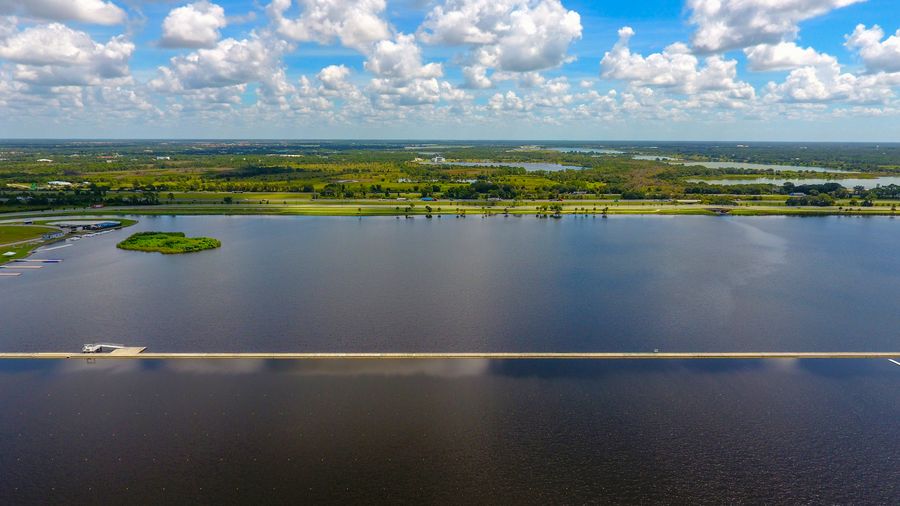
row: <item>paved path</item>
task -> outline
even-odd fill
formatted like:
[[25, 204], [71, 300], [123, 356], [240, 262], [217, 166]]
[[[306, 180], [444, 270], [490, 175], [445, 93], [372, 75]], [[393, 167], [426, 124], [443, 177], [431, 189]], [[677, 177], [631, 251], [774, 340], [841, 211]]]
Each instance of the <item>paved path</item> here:
[[100, 353], [94, 354], [47, 352], [21, 353], [0, 353], [0, 359], [201, 359], [276, 359], [299, 360], [433, 360], [479, 359], [502, 360], [657, 360], [701, 360], [724, 359], [750, 360], [759, 359], [900, 359], [900, 352], [769, 352], [651, 353], [160, 353], [133, 351], [140, 348], [133, 348], [127, 353]]

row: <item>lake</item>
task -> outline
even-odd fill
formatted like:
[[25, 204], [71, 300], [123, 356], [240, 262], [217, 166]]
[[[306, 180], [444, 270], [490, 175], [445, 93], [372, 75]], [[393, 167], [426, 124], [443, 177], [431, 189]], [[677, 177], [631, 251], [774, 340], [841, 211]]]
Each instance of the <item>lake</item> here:
[[[0, 351], [77, 351], [87, 342], [108, 341], [149, 347], [151, 351], [445, 352], [536, 351], [880, 351], [898, 349], [896, 291], [900, 283], [900, 221], [887, 217], [744, 217], [656, 216], [566, 217], [558, 221], [526, 217], [399, 219], [384, 217], [144, 216], [134, 228], [78, 241], [74, 245], [35, 256], [65, 260], [12, 278], [0, 278]], [[211, 236], [223, 242], [219, 250], [173, 256], [118, 250], [114, 244], [138, 230], [183, 231], [189, 236]]]
[[900, 368], [886, 360], [634, 362], [580, 361], [225, 361], [0, 361], [0, 504], [116, 504], [131, 496], [143, 503], [232, 504], [236, 503], [597, 504], [893, 504], [900, 485], [900, 396]]
[[624, 154], [624, 152], [619, 150], [600, 148], [556, 147], [551, 147], [550, 150], [566, 153], [593, 154], [604, 154], [613, 155]]
[[705, 182], [709, 184], [722, 185], [755, 184], [772, 184], [780, 186], [787, 182], [799, 185], [834, 183], [840, 184], [846, 188], [851, 189], [856, 186], [862, 186], [867, 189], [873, 188], [877, 186], [886, 186], [891, 184], [900, 185], [900, 177], [896, 176], [884, 176], [880, 177], [864, 179], [858, 178], [835, 178], [831, 179], [817, 178], [792, 179], [780, 178], [767, 178], [763, 177], [755, 178], [727, 179], [703, 179], [697, 178], [687, 180], [690, 182]]
[[[776, 172], [793, 171], [800, 171], [830, 173], [847, 173], [852, 171], [829, 168], [809, 166], [803, 166], [772, 164], [760, 164], [754, 163], [732, 162], [706, 161], [669, 161], [668, 163], [675, 165], [701, 166], [716, 169], [742, 169], [765, 170], [771, 170]], [[653, 157], [645, 157], [641, 159], [656, 159]]]
[[549, 172], [568, 170], [582, 170], [584, 167], [551, 163], [529, 162], [449, 162], [441, 162], [440, 165], [450, 165], [472, 167], [514, 167], [523, 168], [530, 172], [541, 171], [551, 171]]
[[[302, 503], [613, 504], [891, 504], [900, 492], [900, 367], [887, 360], [350, 360], [97, 360], [76, 360], [0, 360], [0, 504], [115, 504], [130, 496], [154, 504]], [[36, 256], [65, 260], [0, 281], [0, 351], [72, 350], [90, 341], [119, 341], [160, 351], [650, 351], [881, 351], [898, 349], [896, 287], [900, 285], [900, 221], [884, 217], [612, 217], [416, 219], [325, 217], [183, 216], [142, 218], [134, 228], [84, 239]], [[221, 239], [221, 249], [172, 257], [120, 250], [114, 244], [137, 230], [179, 231]]]

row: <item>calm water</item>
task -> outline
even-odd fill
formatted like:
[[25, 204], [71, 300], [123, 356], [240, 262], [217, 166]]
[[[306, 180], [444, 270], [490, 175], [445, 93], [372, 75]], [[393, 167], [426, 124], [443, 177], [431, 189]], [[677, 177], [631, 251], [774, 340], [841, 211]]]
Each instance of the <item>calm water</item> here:
[[[704, 217], [614, 216], [607, 219], [572, 217], [552, 221], [525, 217], [415, 219], [314, 217], [183, 216], [142, 218], [134, 229], [78, 241], [73, 246], [37, 255], [41, 258], [62, 258], [65, 262], [0, 280], [0, 351], [76, 351], [86, 342], [107, 341], [146, 346], [155, 351], [646, 351], [879, 351], [900, 349], [900, 313], [897, 309], [897, 288], [900, 284], [900, 222], [890, 218]], [[208, 235], [222, 240], [222, 249], [194, 254], [168, 256], [115, 249], [115, 243], [137, 230], [183, 231], [190, 236]]]
[[798, 179], [772, 178], [765, 178], [719, 179], [691, 179], [690, 182], [705, 182], [710, 184], [723, 185], [756, 184], [772, 184], [780, 186], [787, 182], [790, 182], [796, 185], [813, 184], [838, 183], [846, 188], [851, 189], [856, 186], [862, 186], [867, 189], [879, 186], [886, 186], [892, 184], [896, 184], [900, 185], [900, 177], [894, 176], [884, 176], [870, 179], [851, 178], [829, 179], [818, 178]]
[[509, 167], [518, 167], [523, 168], [530, 172], [539, 171], [548, 171], [577, 170], [583, 169], [583, 167], [550, 163], [526, 162], [445, 162], [441, 165], [451, 165], [473, 167], [498, 167], [502, 166]]
[[[791, 171], [801, 171], [831, 173], [843, 173], [850, 172], [844, 170], [829, 168], [810, 166], [780, 165], [781, 164], [765, 164], [734, 162], [702, 161], [678, 161], [669, 163], [681, 165], [695, 165], [710, 168], [737, 168], [761, 170], [772, 170], [776, 172]], [[652, 157], [646, 157], [643, 159], [656, 159]]]
[[562, 147], [554, 147], [548, 149], [555, 151], [566, 153], [596, 154], [607, 154], [611, 155], [624, 154], [624, 152], [619, 150], [600, 148], [584, 148]]
[[895, 504], [900, 490], [900, 367], [885, 361], [651, 362], [297, 362], [234, 361], [226, 362], [0, 362], [0, 504], [118, 504], [136, 499], [144, 504], [376, 503], [531, 504], [635, 503], [670, 504]]

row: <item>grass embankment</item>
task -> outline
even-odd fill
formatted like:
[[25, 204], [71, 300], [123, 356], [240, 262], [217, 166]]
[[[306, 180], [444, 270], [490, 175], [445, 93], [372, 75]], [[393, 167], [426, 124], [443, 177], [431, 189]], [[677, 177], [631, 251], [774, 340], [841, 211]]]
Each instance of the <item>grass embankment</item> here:
[[50, 227], [23, 225], [0, 225], [0, 245], [8, 244], [31, 240], [39, 239], [43, 234], [58, 230]]
[[237, 205], [209, 204], [146, 206], [107, 208], [101, 210], [63, 211], [56, 214], [52, 220], [46, 214], [41, 220], [53, 221], [65, 216], [78, 216], [84, 218], [94, 215], [162, 215], [166, 216], [187, 215], [286, 215], [309, 216], [425, 216], [451, 216], [463, 214], [472, 217], [484, 215], [524, 215], [549, 214], [545, 208], [550, 204], [561, 204], [561, 215], [638, 215], [712, 215], [769, 216], [777, 215], [790, 216], [854, 215], [863, 216], [899, 216], [900, 212], [893, 207], [896, 202], [876, 201], [874, 207], [848, 207], [848, 202], [838, 201], [834, 207], [786, 206], [783, 198], [767, 198], [763, 200], [742, 200], [738, 206], [727, 206], [704, 204], [678, 204], [669, 202], [593, 200], [558, 202], [554, 201], [504, 201], [500, 202], [464, 201], [414, 202], [341, 200], [319, 201], [291, 205], [271, 204], [255, 205], [245, 204]]
[[121, 249], [148, 252], [157, 252], [165, 254], [176, 254], [196, 252], [217, 248], [221, 246], [221, 242], [215, 239], [203, 237], [189, 238], [180, 232], [138, 232], [116, 245]]
[[[0, 225], [0, 245], [10, 245], [8, 246], [0, 246], [0, 265], [13, 260], [27, 257], [36, 246], [43, 234], [57, 230], [57, 229], [49, 227], [24, 225]], [[11, 252], [15, 255], [7, 256], [2, 255]]]

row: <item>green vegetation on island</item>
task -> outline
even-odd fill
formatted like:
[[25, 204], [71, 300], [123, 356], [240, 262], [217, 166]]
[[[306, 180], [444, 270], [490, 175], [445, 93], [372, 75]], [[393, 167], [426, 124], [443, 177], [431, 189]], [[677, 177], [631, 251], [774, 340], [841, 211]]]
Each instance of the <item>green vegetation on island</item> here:
[[157, 232], [138, 232], [116, 245], [121, 249], [148, 252], [157, 252], [165, 254], [176, 254], [196, 252], [217, 248], [221, 246], [221, 242], [216, 239], [204, 237], [187, 238], [182, 232]]

